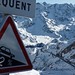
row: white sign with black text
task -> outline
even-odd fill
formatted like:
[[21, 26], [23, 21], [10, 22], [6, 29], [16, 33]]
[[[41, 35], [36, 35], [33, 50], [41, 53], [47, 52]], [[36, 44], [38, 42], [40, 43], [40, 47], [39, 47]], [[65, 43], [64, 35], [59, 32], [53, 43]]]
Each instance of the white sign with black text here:
[[0, 11], [1, 13], [10, 14], [22, 16], [29, 17], [33, 18], [35, 15], [35, 6], [36, 0], [0, 0]]

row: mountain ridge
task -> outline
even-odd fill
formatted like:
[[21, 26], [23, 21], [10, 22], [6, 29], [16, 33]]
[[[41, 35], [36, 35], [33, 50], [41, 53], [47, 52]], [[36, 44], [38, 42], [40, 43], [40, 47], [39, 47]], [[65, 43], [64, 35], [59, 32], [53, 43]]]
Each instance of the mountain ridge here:
[[[33, 18], [27, 18], [19, 16], [13, 16], [15, 22], [20, 34], [23, 41], [26, 47], [29, 47], [27, 48], [26, 48], [32, 61], [33, 65], [35, 69], [45, 70], [50, 69], [72, 69], [72, 67], [68, 64], [64, 62], [58, 58], [56, 57], [55, 59], [51, 54], [51, 52], [55, 53], [55, 54], [65, 48], [75, 40], [75, 13], [74, 15], [75, 11], [75, 7], [74, 5], [65, 3], [66, 4], [48, 4], [44, 2], [45, 3], [39, 4], [41, 3], [37, 3], [36, 6], [35, 18], [31, 19]], [[38, 47], [38, 44], [40, 44], [41, 47]], [[41, 46], [41, 44], [42, 44], [44, 45]], [[31, 48], [32, 47], [34, 48]]]

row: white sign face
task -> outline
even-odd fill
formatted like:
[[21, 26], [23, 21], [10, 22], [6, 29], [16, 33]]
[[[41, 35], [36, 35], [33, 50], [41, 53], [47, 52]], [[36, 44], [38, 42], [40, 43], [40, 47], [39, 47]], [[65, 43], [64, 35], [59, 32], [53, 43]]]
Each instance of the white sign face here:
[[33, 18], [35, 15], [35, 8], [36, 0], [0, 0], [0, 11], [1, 13], [10, 14], [22, 16], [29, 17]]

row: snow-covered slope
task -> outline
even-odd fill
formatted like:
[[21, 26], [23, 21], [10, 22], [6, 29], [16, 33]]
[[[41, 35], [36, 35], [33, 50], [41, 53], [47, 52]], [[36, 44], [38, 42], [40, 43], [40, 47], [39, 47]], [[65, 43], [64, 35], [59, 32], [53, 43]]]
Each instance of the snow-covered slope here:
[[25, 45], [30, 57], [32, 62], [35, 69], [45, 70], [50, 69], [69, 69], [72, 67], [70, 66], [64, 62], [62, 61], [58, 58], [52, 56], [51, 53], [51, 52], [56, 53], [68, 46], [68, 45], [74, 41], [75, 37], [75, 31], [74, 33], [75, 29], [75, 6], [71, 4], [52, 4], [54, 5], [48, 4], [44, 2], [43, 4], [37, 3], [36, 5], [36, 9], [35, 18], [31, 19], [33, 18], [26, 18], [18, 16], [14, 16], [14, 19], [17, 27], [19, 31], [23, 41]]

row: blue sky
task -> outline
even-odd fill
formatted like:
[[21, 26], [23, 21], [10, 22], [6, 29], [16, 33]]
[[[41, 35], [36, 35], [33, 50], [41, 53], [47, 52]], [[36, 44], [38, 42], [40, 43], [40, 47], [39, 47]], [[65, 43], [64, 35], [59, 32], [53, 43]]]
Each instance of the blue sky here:
[[70, 3], [75, 4], [75, 0], [36, 0], [36, 2], [46, 2], [51, 4], [58, 3], [60, 4], [65, 3]]

